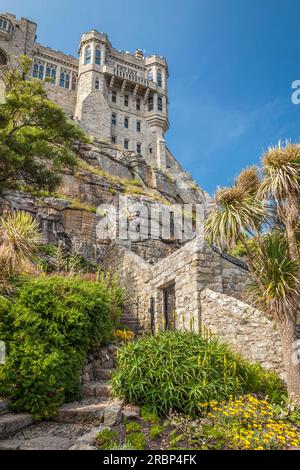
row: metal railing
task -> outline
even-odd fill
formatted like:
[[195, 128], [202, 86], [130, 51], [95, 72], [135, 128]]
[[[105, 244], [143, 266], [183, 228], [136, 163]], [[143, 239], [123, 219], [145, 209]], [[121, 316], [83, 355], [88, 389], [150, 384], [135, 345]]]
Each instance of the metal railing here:
[[218, 254], [224, 259], [239, 267], [244, 270], [249, 272], [249, 269], [247, 264], [241, 260], [235, 257], [230, 255], [227, 253], [222, 251], [219, 247], [215, 246], [211, 246], [212, 250], [213, 251]]

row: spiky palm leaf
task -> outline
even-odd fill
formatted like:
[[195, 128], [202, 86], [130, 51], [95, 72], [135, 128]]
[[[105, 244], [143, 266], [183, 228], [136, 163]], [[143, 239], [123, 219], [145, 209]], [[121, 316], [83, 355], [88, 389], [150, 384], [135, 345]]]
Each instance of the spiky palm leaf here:
[[35, 221], [31, 215], [25, 212], [19, 211], [17, 212], [6, 212], [2, 217], [0, 221], [0, 258], [10, 272], [18, 272], [24, 268], [27, 264], [31, 262], [38, 248], [42, 241], [42, 238], [37, 221]]
[[276, 147], [270, 147], [264, 155], [262, 160], [265, 173], [259, 192], [262, 197], [268, 198], [273, 197], [278, 204], [279, 204], [291, 195], [300, 196], [300, 145], [298, 145], [287, 143], [283, 146], [280, 141]]
[[216, 194], [214, 204], [206, 222], [206, 237], [209, 243], [232, 248], [236, 246], [237, 241], [247, 233], [256, 231], [263, 221], [266, 216], [266, 212], [264, 206], [257, 198], [246, 193], [240, 187], [234, 186], [230, 188], [221, 188]]
[[[297, 262], [290, 259], [288, 253], [288, 244], [286, 238], [282, 233], [275, 231], [264, 236], [262, 244], [258, 247], [254, 263], [255, 271], [259, 278], [260, 284], [259, 286], [254, 277], [252, 277], [247, 287], [247, 293], [250, 300], [260, 309], [274, 316], [279, 315], [283, 318], [286, 316], [295, 316], [298, 302], [299, 290], [299, 266]], [[261, 290], [261, 283], [265, 287]]]

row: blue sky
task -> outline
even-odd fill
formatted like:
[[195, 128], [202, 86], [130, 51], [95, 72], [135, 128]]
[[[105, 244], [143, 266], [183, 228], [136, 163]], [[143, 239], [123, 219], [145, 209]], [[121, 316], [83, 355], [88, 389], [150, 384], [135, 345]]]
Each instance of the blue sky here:
[[300, 78], [300, 53], [299, 32], [300, 2], [296, 0], [117, 0], [110, 1], [87, 0], [1, 0], [0, 9], [30, 18], [38, 23], [38, 42], [76, 55], [81, 33], [93, 28], [106, 32], [115, 48], [133, 51], [139, 47], [147, 54], [156, 52], [167, 57], [170, 71], [169, 87], [170, 103], [170, 129], [167, 135], [167, 144], [185, 169], [190, 171], [200, 186], [212, 194], [217, 186], [228, 185], [243, 167], [259, 162], [263, 150], [280, 139], [291, 139], [298, 142], [300, 135], [300, 105], [296, 106], [291, 103], [291, 83]]

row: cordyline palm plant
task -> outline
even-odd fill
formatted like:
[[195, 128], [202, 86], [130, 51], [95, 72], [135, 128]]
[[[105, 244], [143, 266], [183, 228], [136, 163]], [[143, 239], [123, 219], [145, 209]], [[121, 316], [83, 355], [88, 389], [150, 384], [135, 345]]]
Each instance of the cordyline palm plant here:
[[43, 240], [39, 230], [38, 223], [33, 219], [31, 215], [25, 212], [5, 212], [0, 220], [0, 286], [5, 290], [10, 290], [10, 281], [14, 275], [18, 274], [24, 271], [30, 271], [32, 268], [32, 263], [37, 250]]
[[280, 142], [277, 147], [270, 148], [262, 157], [262, 171], [255, 167], [251, 167], [243, 171], [236, 179], [232, 187], [219, 189], [216, 193], [213, 206], [206, 225], [206, 235], [209, 242], [223, 247], [234, 248], [238, 243], [244, 246], [246, 259], [251, 273], [247, 293], [252, 302], [272, 319], [276, 323], [282, 342], [284, 361], [289, 398], [300, 406], [300, 362], [293, 360], [296, 335], [296, 326], [299, 307], [300, 285], [299, 281], [300, 265], [298, 235], [300, 208], [299, 204], [300, 188], [300, 146], [288, 143], [283, 147]]

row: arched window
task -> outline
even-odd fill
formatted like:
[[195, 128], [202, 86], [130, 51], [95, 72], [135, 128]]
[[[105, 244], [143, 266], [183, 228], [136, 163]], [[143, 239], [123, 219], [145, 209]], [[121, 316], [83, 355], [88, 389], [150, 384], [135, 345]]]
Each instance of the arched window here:
[[7, 57], [5, 53], [1, 50], [0, 51], [0, 66], [2, 65], [6, 65], [7, 63]]
[[147, 76], [148, 80], [154, 81], [153, 80], [153, 71], [151, 68], [148, 72]]
[[84, 63], [86, 64], [90, 64], [91, 62], [91, 47], [88, 45], [85, 49], [85, 54]]
[[96, 48], [95, 55], [95, 64], [100, 65], [101, 65], [101, 50], [98, 48]]
[[100, 84], [98, 76], [95, 80], [95, 89], [98, 90], [99, 90]]
[[161, 69], [158, 69], [157, 74], [157, 83], [158, 87], [162, 87], [162, 74]]

